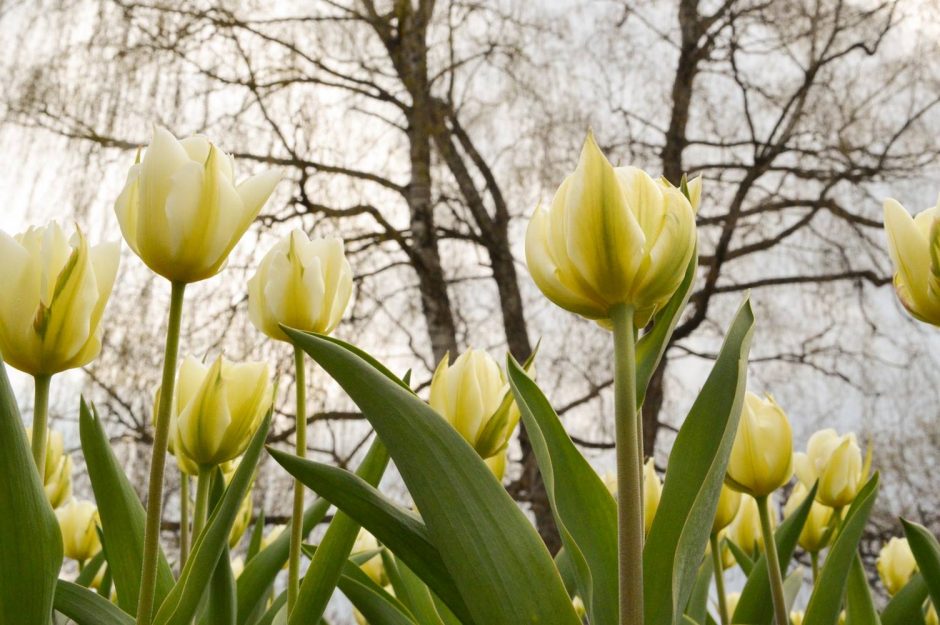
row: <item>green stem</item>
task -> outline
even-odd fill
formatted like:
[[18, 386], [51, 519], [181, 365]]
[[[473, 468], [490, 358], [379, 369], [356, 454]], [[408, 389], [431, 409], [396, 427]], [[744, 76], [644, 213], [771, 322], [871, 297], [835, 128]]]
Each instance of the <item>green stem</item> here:
[[813, 583], [814, 588], [818, 579], [819, 571], [819, 556], [818, 552], [813, 552], [810, 554], [811, 560], [812, 575]]
[[197, 481], [197, 485], [193, 524], [193, 536], [194, 540], [198, 541], [200, 535], [205, 526], [208, 515], [208, 504], [212, 473], [213, 467], [206, 467], [200, 466]]
[[166, 339], [159, 406], [155, 422], [154, 443], [149, 481], [140, 592], [137, 614], [137, 625], [151, 625], [156, 583], [162, 512], [163, 483], [170, 423], [170, 414], [174, 392], [185, 283], [173, 282]]
[[188, 474], [181, 472], [180, 493], [180, 573], [188, 559], [191, 540], [190, 535], [190, 478]]
[[48, 410], [51, 375], [35, 375], [34, 380], [34, 409], [31, 446], [33, 458], [38, 471], [41, 483], [45, 483], [45, 462], [47, 439]]
[[626, 305], [618, 305], [611, 309], [614, 339], [614, 378], [618, 505], [618, 516], [620, 625], [643, 625], [643, 551], [644, 529], [642, 481], [642, 456], [640, 450], [637, 408], [635, 338], [633, 309]]
[[782, 574], [776, 545], [771, 524], [768, 496], [756, 497], [759, 513], [763, 540], [766, 554], [776, 625], [788, 625], [788, 617], [785, 599]]
[[[287, 612], [289, 616], [299, 595], [301, 549], [303, 537], [304, 487], [299, 480], [295, 480], [292, 520], [290, 526], [290, 542], [288, 582], [288, 605]], [[307, 443], [306, 438], [307, 421], [306, 416], [306, 383], [304, 353], [300, 348], [295, 346], [294, 351], [295, 368], [296, 410], [295, 423], [296, 431], [295, 435], [296, 455], [302, 458], [306, 456]]]
[[724, 570], [718, 535], [717, 533], [713, 533], [710, 538], [710, 546], [714, 571], [719, 614], [721, 625], [728, 625], [730, 616], [728, 612], [723, 573]]

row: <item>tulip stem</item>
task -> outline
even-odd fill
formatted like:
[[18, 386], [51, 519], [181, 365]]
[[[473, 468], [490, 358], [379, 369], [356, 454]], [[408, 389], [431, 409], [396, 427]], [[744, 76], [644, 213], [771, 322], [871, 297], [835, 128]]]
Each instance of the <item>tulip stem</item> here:
[[[303, 537], [304, 485], [295, 478], [292, 519], [290, 524], [291, 538], [290, 542], [288, 584], [288, 607], [287, 612], [289, 616], [299, 595], [301, 550]], [[296, 407], [295, 426], [295, 447], [297, 456], [305, 458], [307, 446], [306, 391], [306, 381], [304, 353], [300, 347], [294, 346]]]
[[190, 541], [190, 480], [189, 475], [181, 471], [180, 490], [180, 574], [189, 556]]
[[710, 547], [714, 569], [718, 608], [721, 625], [728, 625], [729, 618], [723, 573], [724, 569], [720, 547], [720, 542], [717, 533], [713, 533], [710, 538]]
[[762, 535], [765, 549], [775, 616], [776, 625], [788, 625], [788, 618], [782, 576], [776, 544], [771, 523], [768, 496], [756, 497], [759, 512]]
[[159, 404], [155, 422], [154, 443], [149, 480], [142, 570], [137, 615], [137, 625], [151, 625], [156, 582], [162, 512], [163, 483], [170, 423], [170, 414], [174, 393], [185, 283], [173, 281], [172, 285]]
[[614, 381], [618, 503], [618, 516], [620, 625], [642, 625], [644, 612], [643, 603], [643, 566], [644, 512], [642, 486], [643, 463], [639, 445], [638, 413], [637, 409], [634, 310], [630, 307], [621, 303], [610, 310], [614, 337]]
[[34, 380], [34, 412], [33, 417], [31, 446], [33, 458], [39, 474], [40, 483], [45, 483], [45, 461], [48, 431], [48, 409], [50, 389], [51, 375], [35, 375]]
[[818, 552], [813, 552], [810, 554], [811, 562], [813, 585], [815, 586], [818, 578], [819, 570], [819, 556]]
[[200, 466], [197, 479], [197, 485], [193, 524], [193, 538], [198, 541], [199, 537], [205, 526], [208, 513], [208, 504], [212, 473], [213, 466], [206, 467]]

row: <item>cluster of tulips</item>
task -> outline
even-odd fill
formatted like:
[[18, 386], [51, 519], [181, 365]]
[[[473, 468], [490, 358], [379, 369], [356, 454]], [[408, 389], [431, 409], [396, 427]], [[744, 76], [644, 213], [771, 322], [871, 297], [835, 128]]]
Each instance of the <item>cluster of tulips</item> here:
[[[234, 160], [201, 135], [180, 141], [159, 127], [131, 170], [114, 209], [127, 245], [151, 270], [171, 283], [163, 375], [154, 397], [151, 467], [145, 508], [120, 467], [95, 407], [79, 401], [79, 434], [95, 503], [72, 499], [71, 462], [60, 435], [47, 429], [50, 382], [55, 373], [89, 364], [101, 350], [101, 320], [118, 271], [119, 243], [89, 244], [79, 228], [69, 237], [56, 222], [12, 237], [0, 232], [0, 354], [5, 362], [33, 376], [35, 393], [32, 428], [25, 428], [4, 371], [0, 384], [0, 624], [48, 625], [57, 613], [81, 625], [251, 625], [320, 623], [337, 588], [354, 604], [358, 621], [372, 625], [696, 625], [737, 623], [789, 625], [936, 624], [940, 590], [940, 544], [924, 527], [904, 521], [905, 539], [893, 538], [881, 551], [876, 567], [891, 601], [879, 612], [857, 547], [877, 495], [878, 477], [854, 436], [824, 429], [811, 436], [805, 453], [794, 453], [789, 419], [773, 398], [746, 391], [747, 358], [754, 318], [746, 297], [730, 324], [723, 346], [676, 438], [663, 479], [643, 453], [641, 411], [646, 388], [689, 297], [698, 266], [695, 218], [702, 195], [702, 178], [672, 184], [632, 167], [614, 168], [589, 135], [575, 171], [564, 180], [549, 207], [536, 210], [525, 237], [526, 260], [536, 286], [554, 303], [612, 332], [617, 473], [602, 478], [578, 451], [534, 378], [534, 356], [522, 364], [509, 355], [504, 368], [487, 352], [470, 349], [435, 369], [427, 402], [371, 355], [330, 335], [340, 322], [352, 293], [352, 273], [340, 239], [312, 239], [293, 231], [266, 252], [247, 286], [249, 317], [258, 331], [293, 348], [296, 401], [294, 454], [264, 446], [272, 414], [274, 380], [266, 363], [179, 358], [185, 286], [217, 275], [274, 190], [280, 176], [268, 171], [236, 184]], [[307, 459], [307, 356], [342, 386], [375, 430], [376, 438], [355, 472]], [[899, 298], [915, 317], [940, 326], [940, 216], [934, 208], [914, 218], [890, 200], [885, 215]], [[527, 517], [502, 486], [509, 444], [521, 420], [528, 432], [564, 547], [551, 555]], [[266, 533], [264, 513], [252, 510], [252, 478], [265, 452], [295, 478], [291, 520]], [[172, 565], [160, 544], [167, 452], [181, 471], [180, 531]], [[377, 488], [391, 460], [411, 494], [412, 506], [396, 504]], [[740, 593], [725, 593], [725, 570], [736, 564], [747, 578]], [[306, 542], [332, 506], [336, 511], [317, 545]], [[77, 578], [61, 579], [63, 555], [78, 562]], [[811, 578], [795, 558], [798, 545], [810, 561]], [[805, 612], [792, 608], [809, 585]]]

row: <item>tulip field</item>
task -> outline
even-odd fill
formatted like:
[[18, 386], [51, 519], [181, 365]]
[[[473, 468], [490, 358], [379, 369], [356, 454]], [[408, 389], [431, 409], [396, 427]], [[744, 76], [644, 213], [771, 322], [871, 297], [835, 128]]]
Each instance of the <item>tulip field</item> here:
[[[347, 598], [359, 623], [374, 625], [939, 625], [940, 542], [925, 526], [899, 518], [873, 569], [860, 556], [859, 545], [879, 493], [881, 479], [870, 442], [825, 426], [797, 450], [786, 406], [747, 379], [752, 334], [762, 323], [746, 295], [725, 323], [724, 342], [676, 434], [663, 475], [645, 454], [642, 412], [651, 380], [699, 276], [697, 214], [710, 182], [705, 176], [667, 180], [634, 167], [614, 167], [589, 132], [572, 172], [559, 182], [552, 200], [531, 213], [524, 240], [525, 266], [541, 294], [578, 324], [599, 324], [612, 344], [613, 403], [606, 418], [615, 432], [616, 472], [600, 475], [576, 446], [539, 378], [539, 350], [524, 361], [476, 347], [441, 359], [425, 389], [369, 354], [369, 344], [354, 345], [331, 336], [347, 314], [356, 279], [343, 241], [292, 230], [259, 258], [244, 289], [249, 320], [259, 334], [293, 351], [292, 449], [268, 444], [278, 376], [268, 361], [230, 361], [223, 353], [195, 354], [182, 338], [181, 324], [202, 314], [186, 297], [189, 284], [223, 279], [227, 260], [280, 183], [277, 169], [244, 178], [237, 160], [201, 134], [183, 139], [156, 125], [149, 145], [141, 147], [113, 208], [124, 241], [89, 241], [81, 225], [54, 221], [14, 234], [0, 233], [0, 357], [0, 625], [296, 625], [324, 623], [334, 594]], [[100, 356], [109, 300], [124, 263], [144, 264], [170, 296], [164, 335], [152, 347], [163, 350], [161, 382], [154, 392], [146, 494], [138, 494], [115, 454], [98, 407], [77, 395], [71, 398], [78, 424], [81, 454], [92, 498], [74, 496], [74, 458], [49, 422], [49, 397], [64, 372], [87, 365]], [[898, 201], [884, 201], [885, 244], [895, 266], [894, 289], [907, 312], [922, 323], [940, 327], [940, 213], [936, 207], [912, 216]], [[308, 379], [314, 372], [334, 382], [362, 413], [376, 435], [357, 468], [308, 458]], [[521, 427], [528, 435], [562, 542], [554, 554], [504, 486], [508, 449]], [[267, 456], [294, 482], [289, 523], [271, 531], [250, 496], [259, 462]], [[178, 534], [172, 546], [165, 539], [165, 488], [171, 471], [182, 480]], [[393, 464], [409, 496], [408, 506], [384, 493], [380, 482]], [[34, 381], [32, 402], [13, 393], [6, 366], [30, 375]]]

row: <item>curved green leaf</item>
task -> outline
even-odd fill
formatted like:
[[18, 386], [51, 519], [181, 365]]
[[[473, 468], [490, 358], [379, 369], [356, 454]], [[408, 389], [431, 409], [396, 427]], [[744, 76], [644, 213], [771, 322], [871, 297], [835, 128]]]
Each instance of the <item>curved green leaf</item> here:
[[577, 625], [579, 621], [549, 553], [531, 523], [469, 444], [426, 403], [373, 367], [338, 340], [286, 329], [288, 335], [338, 382], [360, 408], [389, 451], [424, 520], [430, 535], [477, 624], [493, 625], [519, 625], [525, 623], [551, 623], [555, 625]]
[[0, 358], [0, 621], [6, 625], [44, 625], [50, 621], [57, 577], [63, 558], [62, 538], [56, 517], [48, 501], [33, 460], [30, 447], [3, 361]]
[[[418, 625], [418, 622], [403, 603], [376, 584], [356, 565], [347, 561], [344, 565], [342, 574], [338, 582], [338, 588], [362, 614], [370, 625]], [[421, 625], [431, 625], [422, 621]]]
[[846, 597], [846, 608], [847, 624], [852, 625], [881, 625], [868, 584], [867, 577], [860, 557], [857, 552], [850, 569]]
[[934, 536], [923, 526], [916, 523], [901, 519], [906, 535], [918, 566], [919, 571], [926, 584], [931, 599], [935, 606], [940, 605], [940, 544]]
[[882, 625], [924, 625], [925, 620], [922, 606], [928, 597], [928, 591], [926, 583], [920, 574], [916, 573], [910, 580], [887, 604], [881, 615]]
[[562, 542], [574, 568], [579, 593], [584, 603], [591, 623], [595, 625], [617, 625], [618, 617], [617, 504], [598, 474], [577, 449], [542, 391], [510, 354], [507, 359], [509, 382], [520, 410], [545, 486]]
[[693, 589], [698, 569], [705, 552], [744, 398], [748, 354], [754, 319], [749, 300], [745, 299], [735, 316], [712, 370], [677, 435], [668, 464], [660, 503], [644, 549], [644, 577], [645, 621], [646, 625], [672, 625], [679, 619]]
[[706, 557], [700, 566], [696, 580], [695, 586], [685, 609], [685, 615], [697, 623], [704, 623], [707, 613], [709, 594], [714, 568], [711, 558]]
[[105, 551], [106, 550], [102, 549], [86, 563], [75, 580], [76, 584], [83, 587], [88, 588], [97, 576], [102, 566], [106, 566]]
[[387, 549], [383, 548], [381, 552], [384, 569], [388, 576], [397, 598], [402, 602], [421, 625], [444, 625], [443, 620], [437, 610], [432, 593], [428, 587], [406, 564]]
[[73, 621], [78, 625], [134, 625], [135, 619], [105, 598], [86, 588], [64, 580], [58, 580], [55, 591], [55, 610]]

